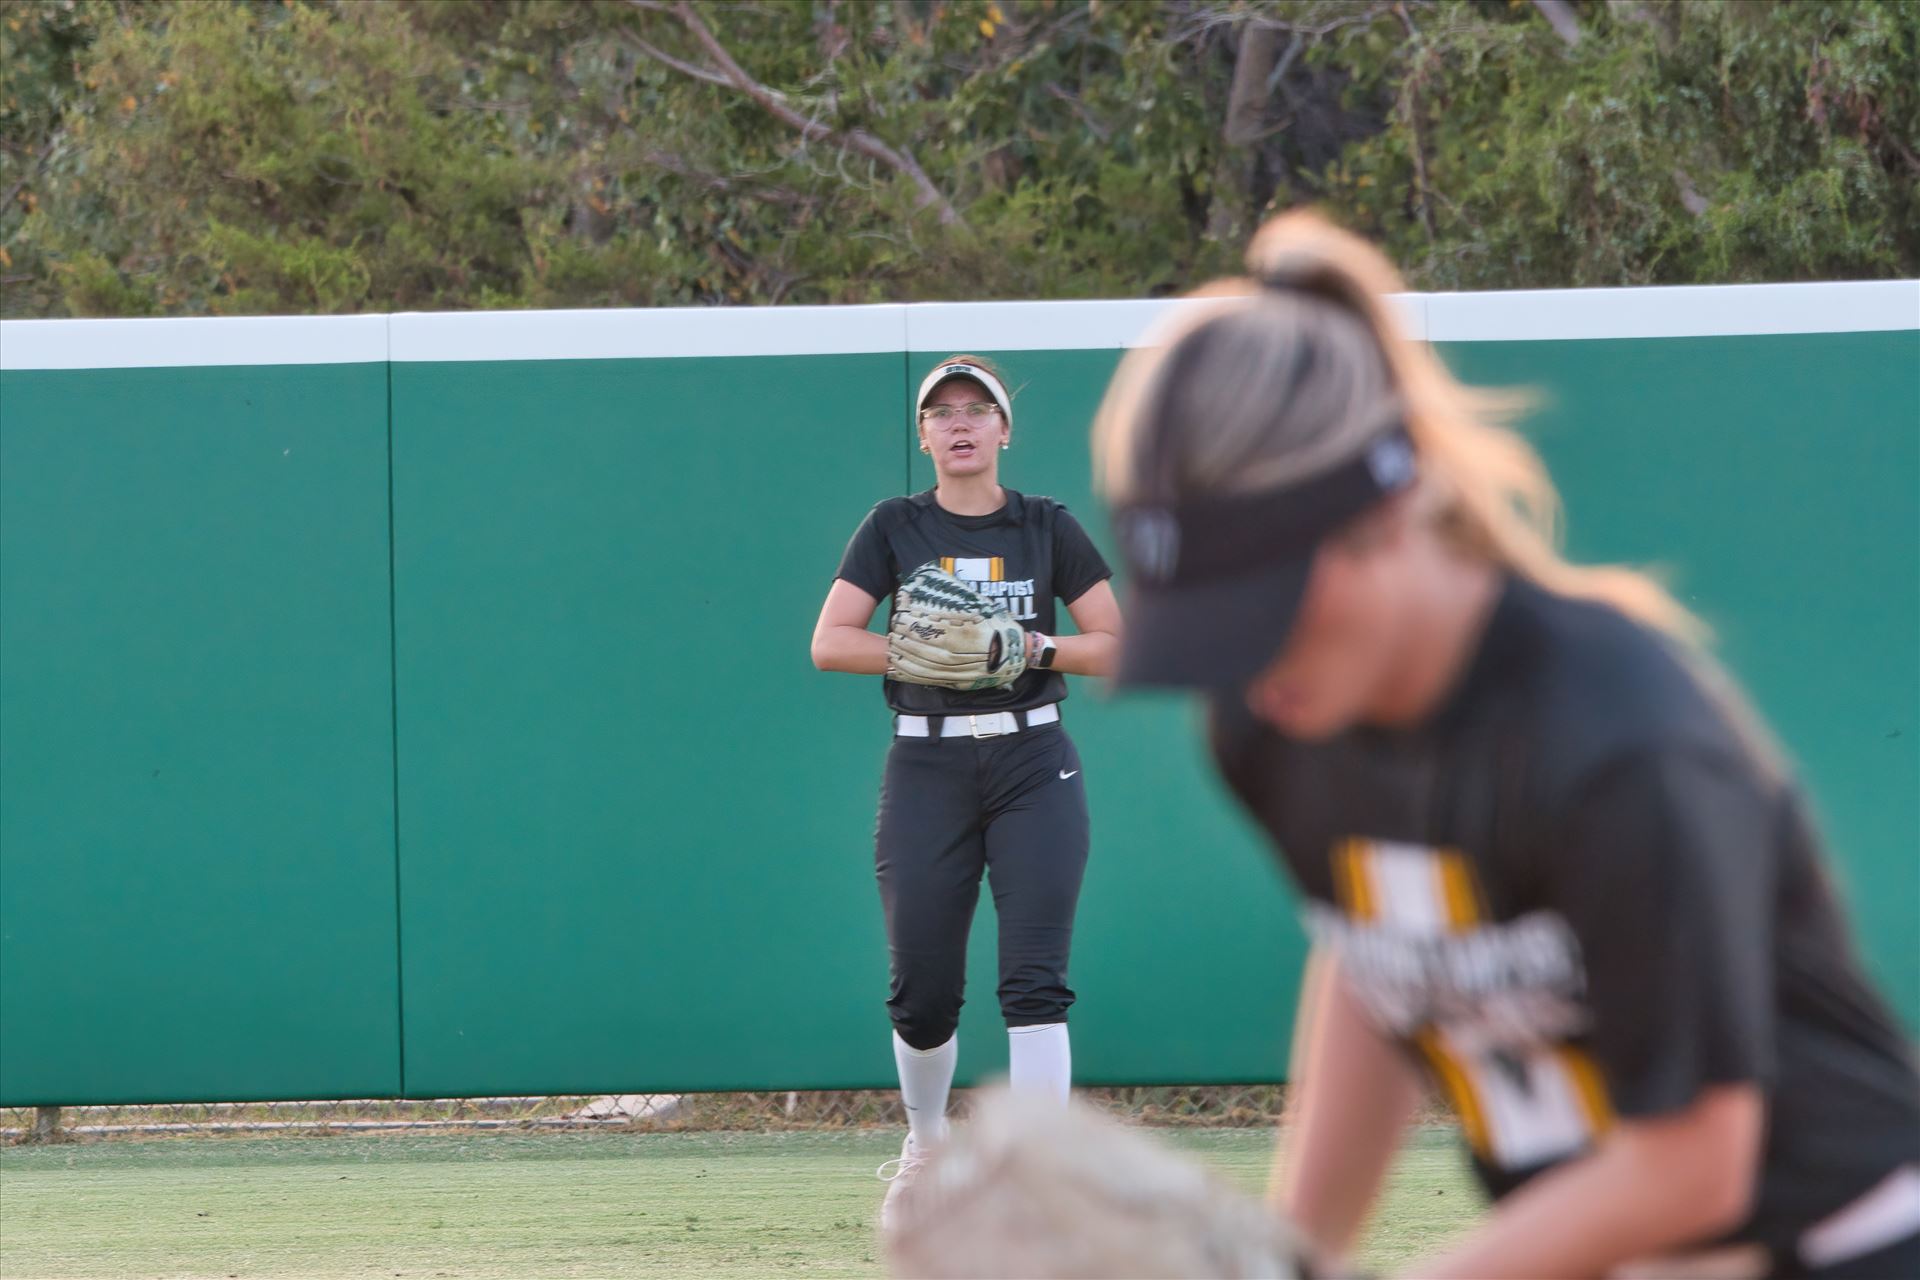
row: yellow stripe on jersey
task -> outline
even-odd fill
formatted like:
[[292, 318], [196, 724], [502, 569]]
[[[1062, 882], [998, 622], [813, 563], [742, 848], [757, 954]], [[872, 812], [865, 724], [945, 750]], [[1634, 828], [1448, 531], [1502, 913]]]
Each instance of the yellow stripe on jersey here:
[[1347, 839], [1336, 845], [1333, 854], [1335, 888], [1340, 904], [1352, 919], [1365, 921], [1376, 918], [1377, 905], [1372, 887], [1368, 863], [1369, 845], [1360, 839]]
[[1449, 931], [1458, 933], [1467, 932], [1478, 926], [1482, 919], [1478, 889], [1472, 868], [1463, 854], [1455, 850], [1438, 850], [1434, 860], [1439, 883], [1440, 900]]
[[1005, 563], [1003, 557], [992, 557], [990, 563], [990, 581], [1000, 582], [1005, 580]]
[[1464, 1135], [1473, 1149], [1485, 1159], [1493, 1159], [1485, 1114], [1468, 1073], [1452, 1055], [1436, 1032], [1429, 1029], [1416, 1034], [1414, 1042], [1428, 1062], [1460, 1120]]
[[940, 561], [940, 565], [943, 571], [949, 574], [955, 574], [956, 557], [942, 557]]
[[1597, 1139], [1612, 1127], [1613, 1117], [1608, 1091], [1598, 1067], [1589, 1054], [1573, 1046], [1561, 1045], [1556, 1051], [1573, 1083], [1591, 1136]]

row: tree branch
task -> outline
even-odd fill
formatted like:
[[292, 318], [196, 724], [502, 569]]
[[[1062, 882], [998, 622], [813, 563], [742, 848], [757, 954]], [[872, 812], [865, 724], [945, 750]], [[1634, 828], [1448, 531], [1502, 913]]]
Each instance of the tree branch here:
[[37, 175], [37, 169], [23, 176], [10, 187], [4, 194], [0, 194], [0, 211], [11, 207], [33, 177]]
[[1420, 113], [1419, 87], [1426, 74], [1425, 63], [1431, 52], [1421, 44], [1418, 30], [1403, 3], [1395, 3], [1394, 9], [1416, 47], [1403, 87], [1403, 99], [1412, 140], [1412, 158], [1415, 170], [1417, 213], [1430, 244], [1437, 238], [1429, 195], [1430, 191]]
[[[63, 126], [41, 146], [32, 163], [0, 198], [0, 214], [11, 208], [24, 190], [30, 186], [65, 149], [66, 131]], [[9, 243], [24, 226], [24, 222], [16, 225], [0, 244]], [[9, 150], [18, 153], [17, 149], [10, 146]]]
[[1920, 176], [1920, 157], [1891, 132], [1885, 132], [1882, 139], [1890, 145], [1913, 173]]
[[919, 191], [921, 208], [933, 207], [943, 225], [965, 225], [958, 212], [909, 153], [891, 146], [864, 129], [838, 130], [801, 114], [788, 103], [786, 95], [759, 82], [743, 69], [687, 0], [678, 0], [670, 8], [656, 0], [626, 0], [627, 5], [644, 11], [668, 13], [695, 38], [714, 65], [706, 68], [662, 56], [642, 41], [640, 47], [666, 65], [696, 79], [729, 87], [749, 98], [776, 119], [809, 140], [824, 140], [854, 151], [905, 175]]
[[629, 33], [626, 38], [636, 50], [648, 57], [686, 76], [721, 87], [734, 88], [734, 84], [720, 73], [682, 61], [669, 55], [638, 37]]
[[1672, 53], [1675, 37], [1674, 32], [1659, 14], [1644, 7], [1635, 0], [1607, 0], [1608, 12], [1616, 21], [1641, 23], [1650, 28], [1654, 33], [1656, 44], [1662, 54]]
[[1265, 103], [1268, 95], [1269, 79], [1279, 57], [1279, 31], [1269, 27], [1250, 26], [1242, 33], [1230, 89], [1222, 138], [1231, 146], [1245, 146], [1261, 137]]
[[1711, 207], [1710, 203], [1697, 189], [1688, 173], [1677, 165], [1672, 172], [1679, 200], [1688, 213], [1696, 217], [1704, 215]]
[[1379, 0], [1363, 9], [1352, 10], [1318, 25], [1302, 24], [1259, 11], [1251, 12], [1239, 7], [1209, 7], [1196, 10], [1171, 29], [1168, 38], [1176, 43], [1181, 43], [1224, 26], [1243, 26], [1249, 29], [1262, 29], [1312, 39], [1320, 39], [1346, 28], [1370, 24], [1395, 7], [1392, 0]]
[[818, 27], [817, 40], [824, 67], [821, 73], [823, 77], [831, 72], [839, 55], [849, 47], [850, 39], [846, 29], [838, 23], [838, 11], [841, 0], [826, 0], [824, 22], [817, 22]]
[[1081, 100], [1061, 86], [1058, 82], [1049, 81], [1045, 87], [1050, 95], [1067, 104], [1090, 132], [1101, 142], [1107, 142], [1111, 136], [1111, 128], [1094, 117]]
[[1582, 33], [1575, 14], [1566, 0], [1531, 0], [1533, 6], [1551, 26], [1569, 49], [1575, 48], [1580, 44]]
[[773, 204], [809, 209], [817, 207], [821, 202], [820, 198], [785, 186], [760, 185], [751, 181], [752, 175], [724, 176], [693, 166], [674, 153], [652, 148], [642, 154], [641, 159], [650, 166], [700, 183], [712, 191]]

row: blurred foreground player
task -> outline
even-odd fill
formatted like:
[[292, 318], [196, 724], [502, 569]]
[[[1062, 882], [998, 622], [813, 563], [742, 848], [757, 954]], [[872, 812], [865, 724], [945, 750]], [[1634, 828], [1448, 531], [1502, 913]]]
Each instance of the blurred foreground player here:
[[1424, 348], [1398, 333], [1386, 296], [1401, 284], [1376, 250], [1308, 213], [1270, 222], [1252, 243], [1249, 279], [1215, 285], [1119, 369], [1095, 430], [1096, 463], [1133, 581], [1120, 682], [1204, 690], [1219, 773], [1271, 837], [1306, 899], [1312, 944], [1295, 1046], [1296, 1124], [1275, 1181], [1275, 1205], [1334, 1256], [1348, 1251], [1417, 1100], [1423, 1073], [1452, 1101], [1495, 1210], [1454, 1247], [1409, 1268], [1418, 1277], [1687, 1276], [1920, 1277], [1920, 1089], [1908, 1044], [1859, 969], [1802, 796], [1675, 601], [1639, 573], [1567, 564], [1551, 540], [1558, 498], [1536, 455]]

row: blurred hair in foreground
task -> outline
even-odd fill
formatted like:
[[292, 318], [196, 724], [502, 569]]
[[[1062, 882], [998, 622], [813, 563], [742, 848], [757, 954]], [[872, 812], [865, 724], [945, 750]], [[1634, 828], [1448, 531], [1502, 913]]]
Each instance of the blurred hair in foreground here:
[[1346, 460], [1396, 417], [1405, 423], [1420, 459], [1420, 510], [1461, 552], [1505, 567], [1562, 595], [1599, 600], [1678, 639], [1702, 640], [1705, 628], [1654, 579], [1631, 568], [1572, 564], [1559, 553], [1561, 498], [1535, 450], [1506, 423], [1527, 406], [1523, 395], [1470, 388], [1457, 381], [1429, 347], [1402, 334], [1389, 295], [1403, 291], [1403, 281], [1379, 249], [1309, 210], [1282, 214], [1265, 224], [1248, 247], [1248, 276], [1216, 281], [1188, 295], [1193, 301], [1121, 361], [1094, 427], [1095, 481], [1110, 504], [1163, 503], [1281, 488]]

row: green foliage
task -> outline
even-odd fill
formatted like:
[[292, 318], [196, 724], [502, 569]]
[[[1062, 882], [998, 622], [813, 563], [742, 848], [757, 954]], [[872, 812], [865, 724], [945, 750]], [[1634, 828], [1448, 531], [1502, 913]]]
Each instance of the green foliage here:
[[76, 157], [23, 228], [20, 239], [40, 252], [67, 308], [77, 314], [309, 312], [458, 305], [485, 291], [517, 292], [525, 238], [521, 217], [551, 173], [551, 161], [495, 146], [455, 110], [465, 67], [447, 49], [423, 38], [404, 10], [391, 5], [259, 7], [206, 3], [113, 14], [88, 52], [85, 73], [93, 95], [67, 124]]
[[1382, 238], [1413, 278], [1433, 288], [1475, 288], [1875, 277], [1915, 273], [1920, 250], [1920, 5], [1840, 2], [1582, 5], [1585, 35], [1570, 49], [1531, 9], [1445, 0], [1386, 38], [1375, 27], [1329, 40], [1313, 55], [1355, 70], [1354, 89], [1393, 103], [1394, 126], [1351, 146], [1327, 177], [1326, 202], [1352, 224]]
[[1865, 0], [1576, 2], [1577, 44], [1519, 0], [1178, 0], [1154, 5], [1078, 0], [763, 0], [680, 9], [666, 0], [471, 0], [467, 2], [11, 0], [0, 35], [7, 76], [0, 103], [0, 308], [8, 315], [139, 315], [1159, 294], [1232, 269], [1248, 232], [1268, 210], [1313, 201], [1385, 243], [1418, 287], [1451, 288], [1890, 276], [1920, 274], [1920, 6]]

